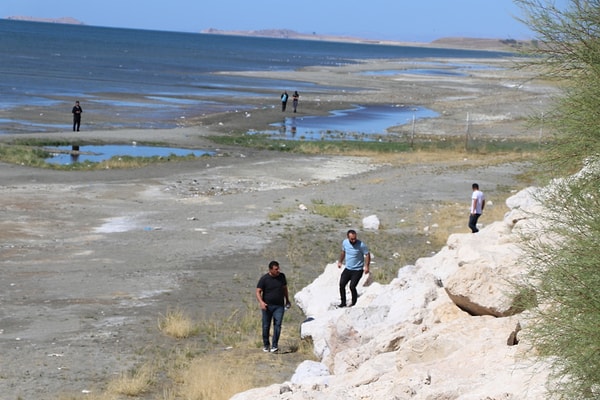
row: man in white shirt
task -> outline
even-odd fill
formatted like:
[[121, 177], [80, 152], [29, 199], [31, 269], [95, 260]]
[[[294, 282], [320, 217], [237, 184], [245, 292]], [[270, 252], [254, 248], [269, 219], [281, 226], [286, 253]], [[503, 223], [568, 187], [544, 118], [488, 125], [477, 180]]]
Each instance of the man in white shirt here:
[[478, 220], [482, 213], [485, 206], [485, 197], [482, 191], [479, 190], [479, 186], [477, 183], [473, 183], [472, 186], [473, 193], [471, 199], [472, 199], [471, 203], [469, 223], [468, 225], [472, 232], [472, 233], [476, 233], [480, 230], [477, 227]]

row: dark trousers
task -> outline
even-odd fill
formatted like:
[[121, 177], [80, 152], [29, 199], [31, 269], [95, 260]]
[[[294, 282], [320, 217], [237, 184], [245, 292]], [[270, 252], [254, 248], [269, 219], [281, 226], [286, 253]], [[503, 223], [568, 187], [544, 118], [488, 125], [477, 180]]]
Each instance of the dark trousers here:
[[470, 214], [469, 223], [468, 225], [472, 232], [472, 233], [476, 233], [480, 230], [477, 228], [477, 224], [479, 217], [482, 215], [480, 214]]
[[286, 110], [287, 102], [283, 102], [282, 100], [282, 111], [285, 111]]
[[356, 288], [363, 274], [363, 270], [350, 270], [345, 268], [342, 273], [340, 278], [339, 285], [341, 302], [340, 306], [346, 306], [346, 286], [350, 281], [350, 288], [352, 299], [352, 305], [356, 305], [358, 294]]
[[78, 131], [80, 130], [81, 116], [77, 114], [75, 114], [73, 120], [73, 131]]

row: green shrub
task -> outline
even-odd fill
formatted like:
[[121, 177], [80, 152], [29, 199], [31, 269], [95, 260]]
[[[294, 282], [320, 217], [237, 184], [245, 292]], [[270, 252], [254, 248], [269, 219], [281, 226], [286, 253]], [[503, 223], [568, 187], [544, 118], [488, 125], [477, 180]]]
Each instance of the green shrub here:
[[600, 397], [600, 284], [600, 254], [597, 250], [600, 246], [600, 199], [598, 187], [600, 172], [595, 172], [582, 179], [568, 179], [558, 185], [541, 200], [547, 209], [539, 217], [546, 221], [540, 231], [533, 230], [525, 243], [530, 265], [530, 274], [523, 289], [535, 292], [535, 297], [528, 293], [528, 306], [532, 307], [533, 318], [528, 331], [539, 354], [551, 362], [553, 370], [551, 376], [555, 384], [554, 394], [560, 398], [596, 399]]

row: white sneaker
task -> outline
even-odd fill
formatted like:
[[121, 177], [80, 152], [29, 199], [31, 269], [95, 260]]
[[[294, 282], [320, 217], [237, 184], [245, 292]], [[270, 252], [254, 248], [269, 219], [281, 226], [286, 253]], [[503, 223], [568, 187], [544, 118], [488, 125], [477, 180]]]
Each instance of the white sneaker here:
[[263, 347], [263, 352], [269, 352], [269, 348], [270, 347], [267, 346]]
[[270, 350], [271, 354], [272, 353], [278, 352], [278, 348], [276, 347], [272, 347]]

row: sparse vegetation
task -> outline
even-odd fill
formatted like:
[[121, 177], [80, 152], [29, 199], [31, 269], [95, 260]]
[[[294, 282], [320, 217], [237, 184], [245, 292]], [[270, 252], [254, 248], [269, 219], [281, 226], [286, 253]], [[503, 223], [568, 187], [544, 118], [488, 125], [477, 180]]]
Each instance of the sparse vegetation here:
[[541, 147], [538, 141], [524, 140], [503, 140], [479, 138], [471, 138], [466, 146], [464, 137], [460, 137], [428, 135], [409, 138], [403, 135], [392, 137], [382, 141], [343, 140], [335, 141], [297, 141], [272, 139], [263, 135], [249, 135], [241, 133], [224, 136], [211, 136], [211, 140], [222, 145], [231, 145], [294, 153], [313, 154], [372, 155], [390, 153], [409, 153], [415, 151], [426, 151], [430, 152], [445, 151], [453, 153], [467, 151], [471, 153], [516, 153], [539, 152]]
[[[95, 390], [90, 393], [75, 395], [62, 395], [59, 400], [119, 400], [123, 398], [145, 398], [150, 394], [156, 394], [160, 399], [219, 400], [226, 400], [236, 393], [259, 386], [271, 384], [283, 378], [272, 371], [280, 370], [284, 359], [276, 355], [266, 354], [259, 350], [261, 343], [258, 337], [260, 330], [260, 315], [257, 307], [249, 307], [235, 310], [225, 319], [217, 315], [204, 317], [199, 321], [194, 321], [181, 310], [168, 312], [159, 319], [158, 327], [162, 333], [175, 332], [170, 334], [177, 342], [144, 349], [144, 363], [123, 373], [108, 383], [105, 390]], [[314, 358], [310, 341], [300, 339], [295, 328], [303, 318], [299, 310], [292, 309], [285, 314], [282, 336], [282, 342], [290, 353], [287, 357], [295, 357], [299, 361]], [[193, 327], [197, 334], [180, 335], [180, 326]]]
[[312, 211], [317, 214], [322, 216], [336, 220], [342, 220], [340, 221], [347, 220], [353, 207], [349, 205], [329, 204], [325, 204], [324, 200], [318, 199], [312, 200]]
[[166, 315], [160, 318], [158, 324], [159, 330], [164, 334], [178, 339], [190, 337], [197, 334], [199, 330], [198, 326], [181, 310], [176, 310], [167, 312]]
[[155, 374], [154, 367], [146, 363], [139, 368], [123, 373], [116, 379], [108, 383], [107, 392], [132, 397], [142, 395], [150, 389], [155, 379]]
[[181, 383], [177, 391], [179, 398], [193, 400], [216, 399], [228, 399], [235, 394], [253, 387], [254, 383], [252, 379], [254, 369], [252, 365], [237, 362], [233, 359], [225, 359], [220, 357], [195, 358], [184, 371], [181, 371]]

